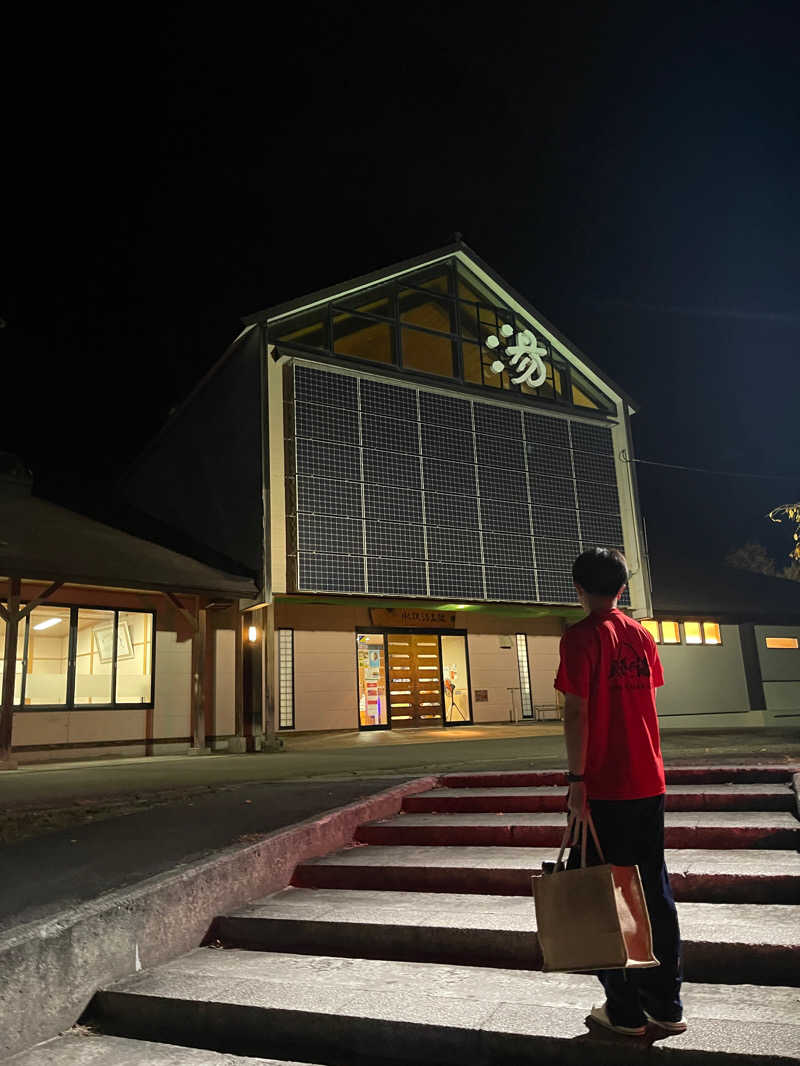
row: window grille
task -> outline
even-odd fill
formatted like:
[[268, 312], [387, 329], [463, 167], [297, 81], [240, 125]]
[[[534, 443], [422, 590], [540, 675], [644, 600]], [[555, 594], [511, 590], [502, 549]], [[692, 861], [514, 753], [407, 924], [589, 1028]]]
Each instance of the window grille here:
[[533, 717], [533, 708], [528, 656], [527, 635], [519, 632], [516, 636], [516, 643], [520, 684], [521, 710], [523, 719]]
[[294, 670], [293, 629], [278, 629], [278, 678], [279, 700], [279, 729], [293, 729], [295, 725], [294, 704]]

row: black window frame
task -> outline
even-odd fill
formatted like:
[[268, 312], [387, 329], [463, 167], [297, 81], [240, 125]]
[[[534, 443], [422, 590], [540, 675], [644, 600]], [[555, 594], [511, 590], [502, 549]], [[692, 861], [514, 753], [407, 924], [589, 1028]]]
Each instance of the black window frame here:
[[[36, 607], [54, 607], [69, 610], [69, 632], [65, 703], [28, 705], [24, 704], [30, 643], [31, 615], [26, 616], [23, 650], [20, 702], [12, 704], [14, 713], [26, 712], [81, 711], [140, 709], [153, 709], [155, 705], [157, 611], [123, 607], [113, 607], [103, 604], [71, 604], [46, 601]], [[77, 659], [78, 614], [79, 610], [97, 610], [114, 614], [114, 657], [112, 663], [112, 702], [86, 704], [75, 702], [75, 686]], [[151, 615], [150, 700], [144, 702], [118, 701], [116, 697], [118, 628], [120, 613]]]
[[[472, 339], [462, 328], [462, 304], [474, 306], [480, 334], [480, 309], [493, 312], [496, 320], [511, 325], [515, 333], [530, 327], [528, 321], [518, 312], [493, 302], [465, 299], [458, 291], [459, 278], [469, 285], [470, 281], [463, 266], [453, 258], [444, 262], [394, 278], [380, 280], [360, 291], [366, 296], [370, 288], [380, 289], [389, 293], [392, 315], [384, 315], [361, 311], [334, 298], [315, 308], [296, 311], [268, 327], [268, 340], [280, 350], [280, 354], [292, 353], [319, 358], [323, 354], [333, 361], [354, 368], [372, 367], [392, 370], [406, 377], [441, 386], [444, 381], [484, 394], [488, 391], [496, 397], [504, 397], [563, 411], [574, 411], [606, 418], [617, 414], [614, 402], [587, 380], [585, 388], [580, 382], [574, 382], [599, 406], [592, 408], [574, 403], [572, 399], [573, 367], [541, 333], [536, 337], [548, 350], [543, 359], [552, 376], [553, 397], [545, 395], [540, 390], [547, 387], [547, 382], [537, 390], [513, 385], [507, 370], [487, 384], [487, 353], [491, 355], [480, 337]], [[384, 362], [336, 353], [333, 344], [333, 317], [337, 313], [392, 326], [392, 361]], [[453, 345], [454, 363], [452, 376], [430, 374], [415, 368], [404, 367], [402, 360], [403, 326], [434, 336], [449, 338]], [[416, 291], [422, 296], [450, 301], [453, 331], [441, 331], [405, 322], [400, 317], [399, 298], [402, 290]], [[309, 315], [316, 312], [325, 323], [326, 349], [273, 335], [284, 332], [294, 316]], [[465, 381], [463, 343], [476, 343], [481, 351], [481, 383]], [[448, 274], [448, 292], [443, 293], [413, 283], [422, 274]], [[555, 369], [562, 375], [561, 395], [555, 389]], [[351, 300], [359, 294], [342, 294], [342, 300]]]

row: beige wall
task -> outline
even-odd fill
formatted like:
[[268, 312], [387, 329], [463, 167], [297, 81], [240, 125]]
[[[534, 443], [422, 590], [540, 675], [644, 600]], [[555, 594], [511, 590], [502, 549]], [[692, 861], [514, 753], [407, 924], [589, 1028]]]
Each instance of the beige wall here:
[[[509, 689], [519, 688], [519, 677], [513, 635], [507, 641], [511, 646], [507, 648], [501, 647], [501, 634], [469, 633], [468, 638], [471, 683], [473, 700], [473, 716], [475, 722], [508, 721], [512, 718], [512, 694]], [[476, 690], [486, 690], [488, 698], [487, 702], [478, 702], [475, 697]]]
[[155, 691], [154, 736], [161, 738], [187, 737], [191, 735], [191, 639], [178, 643], [177, 634], [169, 632], [158, 632], [156, 643], [156, 666]]
[[358, 729], [358, 710], [355, 632], [322, 630], [312, 631], [294, 631], [294, 647], [295, 729], [299, 731]]
[[557, 694], [554, 688], [554, 682], [558, 668], [560, 636], [544, 636], [528, 635], [528, 652], [531, 677], [531, 683], [534, 708], [539, 707], [551, 708], [557, 706]]
[[[14, 711], [12, 743], [15, 747], [74, 744], [77, 748], [84, 744], [113, 741], [140, 741], [128, 754], [144, 754], [147, 710], [133, 705], [111, 710], [72, 710]], [[155, 706], [153, 712], [153, 736], [157, 738], [184, 738], [189, 735], [191, 642], [178, 643], [176, 633], [158, 632], [156, 643], [156, 667]], [[31, 757], [67, 758], [78, 752], [23, 753], [19, 755], [26, 760]], [[135, 651], [141, 651], [141, 641], [135, 641]], [[103, 753], [97, 749], [87, 749], [96, 756]]]
[[[355, 603], [351, 605], [328, 605], [279, 600], [276, 606], [276, 629], [291, 628], [294, 632], [295, 731], [358, 729], [358, 702], [355, 633], [360, 628], [373, 628], [367, 608]], [[467, 630], [473, 718], [475, 722], [509, 721], [512, 709], [510, 689], [519, 687], [515, 633], [522, 632], [529, 634], [529, 651], [534, 699], [547, 706], [554, 704], [553, 687], [562, 622], [558, 617], [518, 618], [464, 611], [457, 621]], [[488, 691], [487, 702], [475, 702], [475, 689]], [[501, 647], [501, 637], [507, 638], [510, 648]]]
[[235, 731], [235, 631], [220, 629], [215, 634], [214, 707], [214, 735], [219, 736], [232, 735]]

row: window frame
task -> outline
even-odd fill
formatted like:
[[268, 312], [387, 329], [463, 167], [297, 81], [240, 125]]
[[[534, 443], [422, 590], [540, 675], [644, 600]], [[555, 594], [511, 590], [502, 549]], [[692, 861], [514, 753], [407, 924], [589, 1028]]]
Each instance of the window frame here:
[[[772, 651], [797, 651], [800, 647], [800, 637], [792, 636], [765, 635], [764, 637], [765, 643], [765, 649]], [[781, 641], [785, 643], [774, 644], [770, 644], [769, 641]]]
[[[295, 660], [294, 627], [281, 627], [276, 629], [277, 648], [278, 684], [278, 731], [294, 730], [296, 726], [295, 709]], [[283, 672], [284, 662], [282, 652], [281, 635], [289, 633], [289, 643], [290, 651], [288, 663], [291, 681], [291, 700], [290, 715], [286, 715], [290, 720], [290, 724], [283, 725], [283, 683], [284, 676]]]
[[[642, 625], [645, 621], [654, 624], [657, 628], [657, 637], [651, 633], [656, 644], [665, 647], [685, 646], [690, 647], [720, 647], [724, 645], [720, 622], [706, 618], [693, 618], [685, 620], [669, 619], [651, 619], [640, 620]], [[688, 641], [686, 635], [686, 626], [687, 622], [699, 625], [701, 641]], [[678, 641], [669, 641], [664, 638], [663, 624], [677, 625]], [[719, 639], [710, 641], [706, 639], [706, 632], [705, 628], [708, 624], [715, 626], [719, 635]]]
[[[22, 682], [20, 692], [20, 703], [13, 703], [13, 714], [24, 712], [87, 711], [153, 709], [155, 705], [155, 683], [157, 616], [157, 610], [143, 610], [139, 608], [111, 607], [106, 604], [73, 604], [45, 601], [36, 607], [56, 607], [69, 610], [69, 628], [67, 662], [66, 693], [65, 702], [56, 704], [24, 704], [25, 697], [31, 626], [30, 621], [31, 615], [27, 615], [22, 664]], [[78, 614], [80, 610], [90, 610], [105, 611], [114, 614], [114, 656], [112, 664], [112, 701], [92, 704], [75, 703], [75, 682], [77, 674], [77, 662]], [[121, 702], [116, 699], [117, 655], [117, 638], [120, 613], [151, 615], [150, 700], [139, 703], [128, 701]]]
[[[531, 325], [521, 313], [494, 301], [471, 300], [459, 294], [459, 280], [470, 283], [459, 263], [452, 259], [393, 278], [380, 280], [360, 291], [365, 297], [371, 287], [387, 292], [392, 311], [392, 316], [360, 311], [341, 302], [335, 297], [316, 307], [287, 314], [268, 327], [268, 341], [276, 346], [276, 356], [281, 349], [319, 358], [324, 354], [333, 362], [356, 368], [364, 366], [394, 370], [405, 378], [414, 377], [427, 384], [449, 382], [484, 395], [487, 390], [499, 397], [513, 398], [535, 406], [542, 405], [564, 411], [577, 411], [582, 415], [606, 420], [617, 415], [614, 401], [586, 379], [586, 387], [577, 385], [598, 407], [592, 408], [573, 402], [573, 367], [545, 336], [538, 337], [549, 351], [543, 358], [551, 377], [539, 388], [512, 385], [507, 371], [486, 384], [487, 351], [480, 335], [481, 309], [494, 311], [496, 320], [512, 325], [515, 333]], [[384, 362], [334, 352], [334, 318], [335, 314], [344, 314], [392, 327], [392, 360]], [[450, 340], [453, 351], [453, 375], [432, 374], [402, 365], [403, 327]], [[399, 302], [401, 291], [411, 291], [451, 303], [452, 331], [440, 331], [406, 322], [401, 318]], [[323, 326], [327, 347], [321, 348], [281, 336], [269, 337], [271, 330], [283, 334], [294, 316], [307, 315], [317, 313]], [[464, 374], [463, 343], [476, 343], [481, 354], [481, 383], [466, 381]], [[421, 273], [446, 275], [448, 280], [446, 293], [416, 284]], [[463, 304], [474, 307], [479, 336], [475, 338], [464, 332], [462, 325]], [[359, 293], [342, 294], [341, 300], [352, 301]], [[552, 386], [553, 396], [542, 395], [541, 388]], [[556, 389], [556, 370], [560, 374], [561, 390]]]

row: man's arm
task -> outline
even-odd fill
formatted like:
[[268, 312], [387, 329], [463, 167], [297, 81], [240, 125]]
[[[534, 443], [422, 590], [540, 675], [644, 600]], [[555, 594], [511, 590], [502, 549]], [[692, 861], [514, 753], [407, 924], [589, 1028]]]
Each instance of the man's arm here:
[[[564, 729], [569, 772], [576, 775], [583, 775], [585, 771], [589, 732], [588, 725], [588, 700], [567, 691], [565, 695]], [[586, 817], [587, 805], [585, 785], [583, 781], [571, 783], [569, 791], [568, 804], [570, 816], [574, 815], [579, 818]]]

